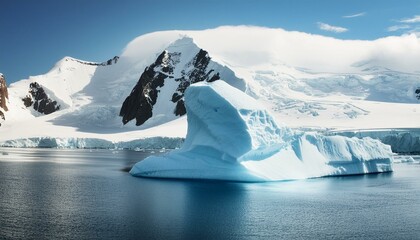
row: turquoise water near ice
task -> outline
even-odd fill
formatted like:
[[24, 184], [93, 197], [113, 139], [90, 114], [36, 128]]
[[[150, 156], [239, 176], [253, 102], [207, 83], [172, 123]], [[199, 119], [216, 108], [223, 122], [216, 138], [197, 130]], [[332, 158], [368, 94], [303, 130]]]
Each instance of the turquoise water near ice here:
[[265, 183], [242, 183], [215, 181], [194, 181], [153, 179], [132, 177], [126, 170], [136, 162], [152, 154], [163, 154], [158, 152], [145, 152], [102, 150], [17, 149], [0, 148], [0, 239], [7, 239], [420, 239], [420, 164], [395, 164], [393, 173]]

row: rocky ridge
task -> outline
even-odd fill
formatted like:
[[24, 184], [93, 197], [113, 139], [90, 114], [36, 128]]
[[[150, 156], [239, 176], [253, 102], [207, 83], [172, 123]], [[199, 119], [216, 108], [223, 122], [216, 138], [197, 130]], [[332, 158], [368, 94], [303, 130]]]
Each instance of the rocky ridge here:
[[4, 111], [8, 111], [7, 103], [8, 95], [8, 91], [7, 86], [4, 75], [0, 73], [0, 119], [5, 120], [5, 116], [3, 112]]
[[171, 101], [174, 105], [172, 112], [173, 116], [182, 116], [186, 114], [184, 99], [184, 92], [191, 84], [199, 82], [211, 82], [222, 79], [242, 90], [245, 90], [245, 84], [242, 79], [237, 78], [231, 70], [212, 61], [207, 51], [196, 46], [190, 38], [184, 38], [177, 41], [171, 46], [162, 52], [152, 64], [147, 67], [141, 75], [139, 80], [123, 103], [119, 114], [122, 118], [123, 124], [127, 124], [130, 120], [136, 119], [136, 125], [140, 126], [153, 116], [153, 109], [159, 98], [161, 93], [167, 85], [171, 88], [169, 96], [164, 96], [164, 101]]

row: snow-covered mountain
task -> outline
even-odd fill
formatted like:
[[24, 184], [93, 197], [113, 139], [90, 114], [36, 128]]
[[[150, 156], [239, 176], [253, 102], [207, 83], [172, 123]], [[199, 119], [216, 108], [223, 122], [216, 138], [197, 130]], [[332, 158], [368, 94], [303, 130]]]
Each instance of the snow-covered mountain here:
[[185, 110], [183, 106], [183, 92], [193, 82], [221, 79], [257, 99], [270, 110], [277, 121], [291, 127], [341, 129], [420, 128], [420, 101], [419, 97], [420, 71], [417, 64], [420, 59], [420, 39], [415, 35], [382, 38], [373, 41], [343, 40], [297, 32], [257, 27], [239, 26], [235, 27], [223, 27], [200, 31], [168, 31], [152, 33], [140, 36], [129, 43], [119, 56], [102, 63], [94, 63], [66, 57], [59, 61], [48, 73], [11, 84], [9, 88], [8, 111], [4, 113], [6, 119], [0, 128], [0, 141], [29, 137], [94, 138], [118, 141], [158, 136], [173, 137], [185, 137], [186, 127]]
[[156, 125], [173, 120], [178, 116], [183, 116], [186, 112], [183, 98], [184, 92], [191, 84], [202, 81], [211, 82], [222, 79], [235, 87], [244, 91], [246, 86], [244, 80], [237, 78], [232, 70], [213, 61], [206, 50], [201, 49], [196, 46], [191, 38], [185, 37], [176, 41], [172, 44], [157, 57], [156, 61], [146, 68], [130, 94], [125, 100], [121, 108], [120, 114], [123, 118], [123, 123], [125, 124], [136, 118], [136, 125], [141, 125], [150, 119], [148, 126], [151, 122]]

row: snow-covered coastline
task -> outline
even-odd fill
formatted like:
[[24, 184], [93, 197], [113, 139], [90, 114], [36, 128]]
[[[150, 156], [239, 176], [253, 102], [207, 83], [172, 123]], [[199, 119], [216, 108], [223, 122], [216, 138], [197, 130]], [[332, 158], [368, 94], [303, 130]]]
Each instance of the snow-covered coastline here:
[[[167, 31], [151, 33], [137, 37], [124, 48], [119, 59], [110, 65], [97, 64], [64, 56], [48, 73], [16, 82], [9, 86], [8, 110], [0, 128], [0, 146], [49, 146], [45, 142], [52, 142], [51, 147], [107, 147], [110, 143], [127, 142], [139, 139], [168, 138], [185, 138], [187, 131], [187, 119], [173, 114], [174, 93], [179, 93], [179, 79], [195, 71], [205, 75], [217, 72], [223, 77], [240, 81], [240, 89], [270, 110], [276, 121], [294, 129], [304, 129], [319, 131], [326, 134], [376, 138], [390, 145], [395, 152], [418, 152], [418, 132], [420, 120], [420, 103], [415, 94], [415, 88], [420, 86], [420, 75], [414, 62], [418, 62], [420, 41], [416, 35], [406, 35], [398, 37], [388, 37], [370, 41], [348, 41], [287, 30], [245, 26], [226, 26], [218, 28], [196, 31]], [[124, 101], [147, 68], [155, 63], [162, 52], [166, 56], [154, 71], [161, 73], [165, 67], [171, 69], [163, 84], [151, 90], [160, 93], [152, 112], [152, 117], [140, 126], [135, 126], [135, 120], [124, 125], [119, 113]], [[29, 84], [38, 83], [49, 97], [61, 107], [58, 111], [45, 115], [25, 106], [22, 100], [28, 95]], [[191, 64], [197, 57], [196, 52], [204, 54], [209, 68], [194, 69]], [[404, 133], [399, 131], [396, 135], [394, 129], [408, 129]], [[355, 133], [359, 129], [370, 129], [361, 133]], [[218, 36], [225, 36], [222, 42]], [[400, 48], [395, 46], [408, 46]]]
[[153, 137], [128, 141], [121, 141], [115, 142], [107, 140], [94, 138], [61, 138], [41, 137], [36, 138], [31, 138], [8, 140], [0, 142], [0, 147], [25, 148], [46, 148], [69, 149], [123, 149], [136, 150], [143, 149], [141, 150], [162, 149], [176, 149], [180, 147], [184, 141], [184, 138], [170, 137]]
[[[50, 148], [73, 149], [77, 148], [124, 149], [175, 149], [180, 147], [185, 140], [185, 136], [154, 136], [129, 140], [111, 140], [102, 138], [76, 137], [60, 137], [45, 136], [41, 137], [34, 137], [11, 139], [0, 141], [0, 147], [25, 148]], [[383, 143], [389, 145], [394, 153], [399, 154], [420, 154], [420, 129], [374, 129], [352, 130], [338, 130], [334, 131], [315, 129], [304, 129], [296, 128], [295, 131], [303, 131], [316, 132], [330, 136], [334, 135], [350, 137], [363, 138], [368, 137], [379, 140]]]
[[324, 134], [333, 135], [338, 135], [350, 137], [354, 137], [361, 138], [368, 137], [379, 140], [385, 144], [391, 145], [392, 152], [402, 154], [420, 154], [420, 128], [409, 129], [405, 129], [397, 128], [395, 129], [359, 129], [345, 130], [325, 131]]

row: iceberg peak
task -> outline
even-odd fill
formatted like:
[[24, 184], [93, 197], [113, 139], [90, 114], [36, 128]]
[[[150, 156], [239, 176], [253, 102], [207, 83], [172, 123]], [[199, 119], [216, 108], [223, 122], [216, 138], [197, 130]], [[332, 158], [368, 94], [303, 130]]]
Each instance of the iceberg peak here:
[[245, 160], [247, 156], [258, 151], [260, 155], [269, 149], [277, 147], [283, 143], [283, 132], [271, 116], [256, 100], [237, 89], [230, 86], [223, 81], [216, 81], [213, 83], [203, 82], [194, 84], [185, 92], [187, 115], [188, 113], [188, 130], [186, 140], [183, 148], [186, 152], [192, 150], [198, 146], [202, 147], [204, 146], [215, 149], [223, 149], [224, 156], [239, 161]]

